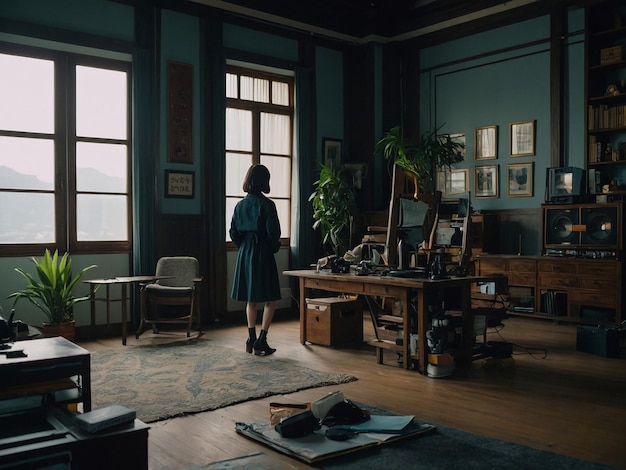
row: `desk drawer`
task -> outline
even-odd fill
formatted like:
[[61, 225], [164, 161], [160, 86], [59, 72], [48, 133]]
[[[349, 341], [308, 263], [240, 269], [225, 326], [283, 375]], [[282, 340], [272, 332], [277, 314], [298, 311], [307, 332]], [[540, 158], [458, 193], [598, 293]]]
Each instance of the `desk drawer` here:
[[380, 296], [392, 297], [399, 298], [404, 297], [405, 289], [400, 287], [383, 285], [373, 284], [365, 284], [365, 294]]
[[480, 258], [479, 263], [480, 275], [487, 275], [495, 273], [503, 273], [507, 271], [507, 264], [505, 259], [490, 259]]
[[563, 276], [548, 275], [540, 273], [539, 276], [539, 284], [540, 288], [573, 288], [578, 287], [578, 281], [577, 277]]
[[614, 276], [611, 278], [600, 278], [593, 275], [594, 274], [590, 272], [588, 276], [579, 276], [579, 287], [583, 289], [592, 289], [603, 290], [607, 293], [611, 293], [617, 291], [618, 287], [618, 279]]
[[359, 293], [363, 292], [363, 283], [359, 282], [338, 281], [333, 279], [305, 278], [305, 288], [324, 290], [329, 291], [351, 293]]
[[577, 273], [577, 265], [574, 261], [566, 260], [539, 260], [538, 265], [538, 270], [541, 272], [549, 272], [562, 274], [567, 273]]
[[536, 270], [536, 262], [533, 260], [519, 259], [509, 259], [509, 265], [508, 270], [511, 272], [526, 273], [530, 273], [534, 274]]
[[526, 272], [514, 273], [510, 272], [512, 273], [508, 273], [508, 284], [515, 286], [535, 286], [535, 272]]
[[618, 304], [618, 300], [617, 293], [583, 289], [576, 289], [568, 292], [570, 303], [588, 306], [593, 306], [615, 308]]

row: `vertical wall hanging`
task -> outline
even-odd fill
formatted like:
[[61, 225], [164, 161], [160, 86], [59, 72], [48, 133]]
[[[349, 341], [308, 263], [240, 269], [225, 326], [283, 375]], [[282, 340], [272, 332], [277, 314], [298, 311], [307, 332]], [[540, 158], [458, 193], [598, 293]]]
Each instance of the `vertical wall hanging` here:
[[193, 65], [169, 61], [167, 73], [168, 83], [168, 162], [181, 163], [193, 163], [192, 142], [193, 132]]

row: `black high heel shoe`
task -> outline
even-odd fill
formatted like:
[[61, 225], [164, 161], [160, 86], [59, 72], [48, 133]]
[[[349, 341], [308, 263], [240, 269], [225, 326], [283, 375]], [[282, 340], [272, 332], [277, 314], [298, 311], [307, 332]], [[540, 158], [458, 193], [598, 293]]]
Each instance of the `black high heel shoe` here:
[[248, 338], [246, 341], [246, 352], [250, 354], [252, 353], [254, 346], [254, 345], [256, 342], [256, 338]]

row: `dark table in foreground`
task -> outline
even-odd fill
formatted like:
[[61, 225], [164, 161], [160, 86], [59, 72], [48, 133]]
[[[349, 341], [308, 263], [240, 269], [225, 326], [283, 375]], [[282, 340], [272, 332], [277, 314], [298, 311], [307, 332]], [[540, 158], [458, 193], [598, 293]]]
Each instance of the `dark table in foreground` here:
[[[62, 337], [49, 338], [37, 339], [13, 343], [11, 349], [5, 350], [0, 355], [0, 371], [1, 383], [3, 387], [17, 386], [68, 378], [79, 375], [83, 407], [84, 412], [91, 411], [90, 352]], [[24, 357], [7, 357], [6, 351], [23, 351]]]

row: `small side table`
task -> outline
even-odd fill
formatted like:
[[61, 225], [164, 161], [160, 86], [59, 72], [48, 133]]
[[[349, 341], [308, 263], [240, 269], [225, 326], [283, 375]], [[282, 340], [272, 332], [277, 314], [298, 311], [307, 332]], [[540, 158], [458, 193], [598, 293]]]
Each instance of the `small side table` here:
[[[96, 309], [95, 302], [99, 300], [106, 302], [107, 326], [110, 322], [110, 302], [121, 301], [122, 323], [122, 344], [126, 346], [127, 330], [127, 286], [134, 283], [145, 284], [153, 282], [162, 279], [169, 279], [173, 276], [164, 276], [144, 275], [142, 276], [133, 276], [86, 280], [82, 281], [90, 285], [91, 321], [92, 333], [95, 327]], [[110, 297], [110, 286], [114, 284], [121, 284], [121, 296], [119, 299]], [[103, 285], [106, 287], [106, 295], [102, 298], [95, 298], [96, 290]]]

